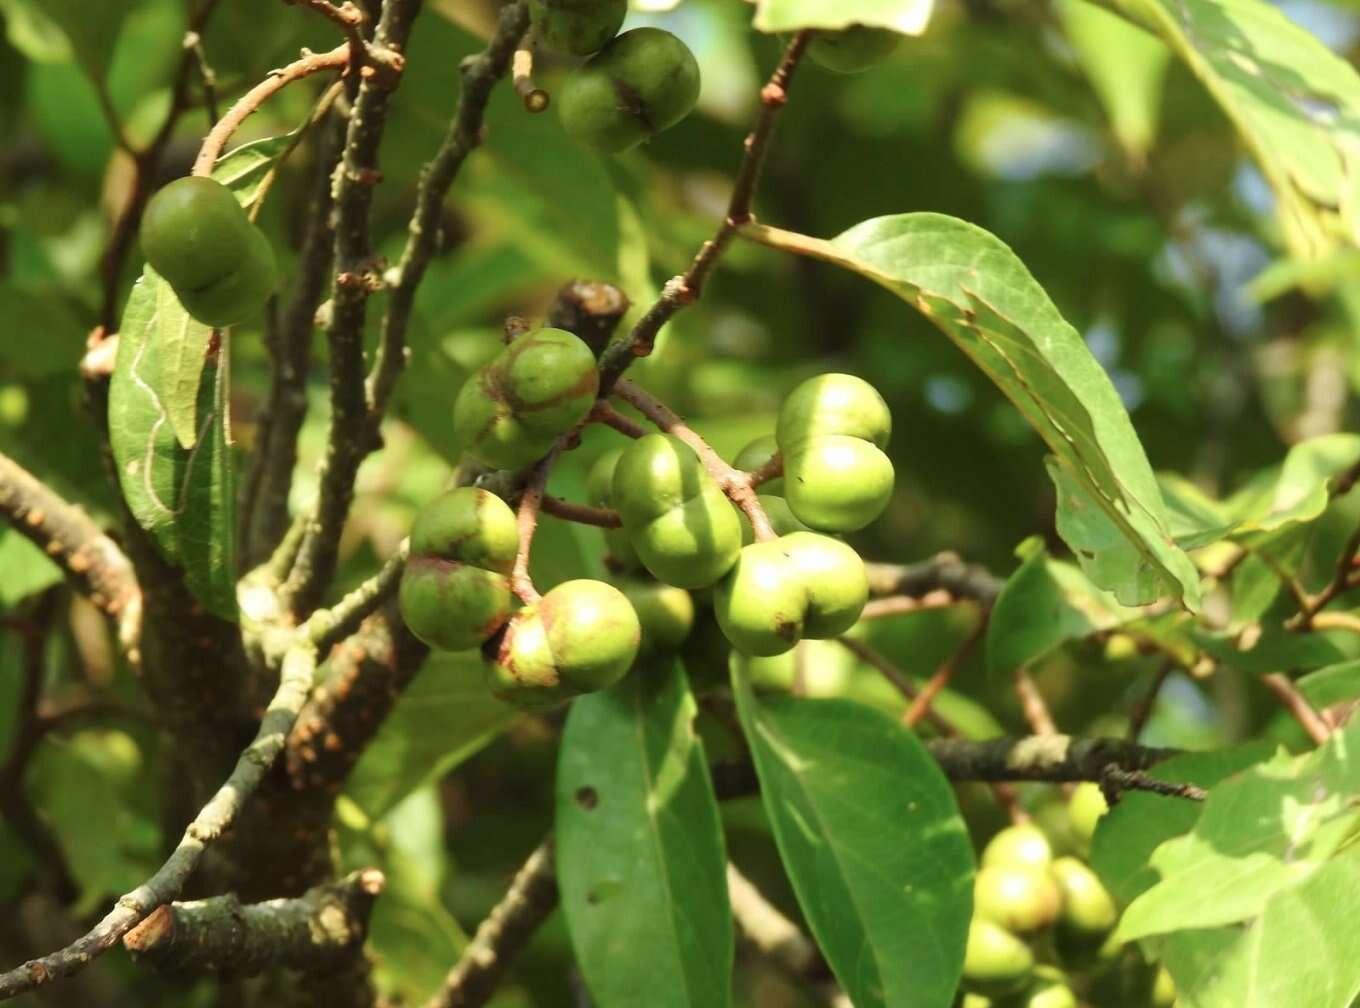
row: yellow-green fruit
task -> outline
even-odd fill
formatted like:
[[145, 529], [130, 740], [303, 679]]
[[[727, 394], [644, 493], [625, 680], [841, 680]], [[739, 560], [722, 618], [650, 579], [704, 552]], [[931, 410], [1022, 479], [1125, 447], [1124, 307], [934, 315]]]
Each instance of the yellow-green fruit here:
[[[622, 447], [607, 451], [597, 459], [588, 472], [586, 482], [586, 501], [594, 507], [613, 508], [612, 480], [614, 471], [623, 452]], [[622, 528], [602, 530], [608, 551], [607, 562], [611, 569], [620, 573], [627, 573], [639, 568], [641, 563], [626, 531]]]
[[218, 181], [204, 177], [191, 176], [175, 180], [158, 191], [147, 204], [140, 226], [140, 237], [143, 253], [152, 267], [176, 289], [198, 290], [216, 283], [235, 271], [247, 255], [253, 226], [232, 192]]
[[403, 619], [412, 632], [431, 647], [444, 650], [460, 650], [480, 645], [505, 624], [510, 612], [511, 601], [508, 580], [518, 546], [518, 532], [514, 513], [503, 500], [484, 490], [465, 487], [452, 490], [431, 501], [418, 515], [411, 532], [411, 555], [399, 586], [399, 604]]
[[[742, 448], [733, 461], [734, 467], [747, 472], [752, 472], [761, 468], [778, 452], [778, 446], [773, 434], [759, 436]], [[782, 478], [776, 478], [760, 484], [759, 491], [763, 494], [782, 495]]]
[[792, 390], [782, 403], [776, 426], [776, 441], [784, 451], [813, 437], [836, 434], [863, 439], [881, 448], [886, 446], [891, 434], [891, 415], [886, 403], [874, 387], [859, 377], [840, 373], [827, 373], [805, 380]]
[[972, 992], [961, 992], [961, 997], [957, 1002], [958, 1008], [993, 1008], [994, 1003], [992, 999], [980, 994]]
[[1161, 966], [1157, 971], [1153, 986], [1151, 998], [1151, 1008], [1173, 1008], [1176, 1002], [1176, 990], [1174, 982], [1170, 974], [1165, 967]]
[[608, 153], [621, 153], [677, 123], [693, 109], [699, 95], [700, 71], [692, 53], [683, 42], [665, 30], [650, 27], [633, 29], [616, 37], [569, 77], [558, 96], [561, 120], [566, 132], [577, 140]]
[[1112, 897], [1092, 870], [1084, 863], [1074, 857], [1061, 857], [1051, 865], [1050, 872], [1062, 896], [1063, 904], [1059, 922], [1060, 926], [1102, 940], [1118, 922], [1118, 910]]
[[994, 922], [975, 917], [969, 927], [962, 974], [963, 984], [974, 992], [992, 997], [1004, 997], [1022, 990], [1030, 980], [1034, 966], [1034, 956], [1028, 945], [1015, 935]]
[[577, 56], [586, 56], [599, 50], [617, 34], [627, 12], [627, 0], [530, 0], [529, 7], [530, 19], [538, 41], [550, 49]]
[[691, 447], [671, 435], [651, 434], [632, 442], [615, 466], [611, 492], [629, 539], [645, 567], [659, 580], [683, 588], [695, 589], [710, 586], [732, 568], [741, 547], [741, 523], [735, 509], [705, 470]]
[[790, 650], [803, 637], [804, 621], [808, 606], [808, 596], [802, 576], [790, 556], [783, 539], [755, 543], [742, 549], [734, 567], [718, 585], [714, 600], [714, 611], [723, 633], [738, 651], [755, 656], [774, 656]]
[[223, 277], [201, 288], [175, 287], [176, 296], [189, 314], [203, 324], [220, 328], [244, 322], [259, 313], [277, 285], [277, 271], [273, 250], [262, 231], [252, 225], [247, 238], [245, 249], [234, 270]]
[[1020, 1002], [1019, 1008], [1078, 1008], [1079, 1003], [1073, 991], [1065, 982], [1042, 982]]
[[1017, 934], [1029, 934], [1042, 929], [1053, 923], [1062, 908], [1061, 893], [1047, 871], [1021, 867], [990, 866], [981, 868], [976, 876], [974, 888], [974, 911], [976, 916], [990, 920]]
[[1100, 818], [1108, 811], [1108, 805], [1098, 784], [1091, 782], [1083, 782], [1074, 789], [1068, 803], [1068, 813], [1074, 838], [1083, 849], [1089, 848]]
[[785, 494], [791, 511], [810, 527], [826, 531], [847, 532], [863, 528], [883, 513], [892, 495], [895, 476], [892, 464], [884, 452], [870, 442], [844, 435], [828, 435], [811, 439], [786, 452]]
[[620, 586], [637, 614], [641, 630], [640, 654], [649, 654], [673, 652], [681, 646], [689, 635], [694, 623], [694, 605], [690, 593], [683, 589], [654, 582], [627, 581]]
[[524, 607], [509, 621], [495, 660], [488, 664], [488, 678], [493, 692], [501, 699], [529, 709], [548, 707], [580, 694], [604, 689], [618, 681], [629, 670], [639, 648], [640, 630], [637, 616], [624, 594], [605, 582], [583, 579], [565, 582], [549, 591], [537, 602]]
[[868, 598], [868, 582], [863, 562], [855, 550], [841, 541], [811, 532], [793, 532], [778, 540], [798, 572], [808, 599], [802, 635], [814, 639], [824, 639], [838, 636], [851, 628], [858, 620]]
[[808, 47], [808, 56], [824, 68], [840, 73], [857, 73], [879, 64], [889, 58], [898, 47], [902, 36], [891, 30], [860, 25], [853, 25], [841, 31], [817, 31]]
[[1021, 823], [1003, 829], [994, 836], [983, 851], [981, 865], [985, 867], [995, 866], [1024, 867], [1039, 869], [1048, 868], [1053, 859], [1052, 849], [1047, 838], [1039, 828], [1031, 823]]
[[483, 384], [485, 368], [469, 377], [456, 398], [454, 408], [454, 432], [466, 452], [479, 462], [494, 469], [520, 468], [536, 462], [550, 450], [555, 440], [554, 436], [531, 432], [512, 415], [509, 404], [490, 395]]

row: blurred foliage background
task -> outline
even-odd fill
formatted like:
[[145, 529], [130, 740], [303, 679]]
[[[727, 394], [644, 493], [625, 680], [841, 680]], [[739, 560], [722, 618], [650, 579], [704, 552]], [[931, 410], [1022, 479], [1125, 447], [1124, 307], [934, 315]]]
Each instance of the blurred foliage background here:
[[[1357, 405], [1356, 253], [1342, 251], [1304, 266], [1286, 256], [1268, 185], [1203, 87], [1155, 41], [1085, 3], [954, 0], [887, 65], [851, 78], [804, 66], [780, 124], [756, 207], [760, 220], [827, 238], [870, 216], [928, 208], [981, 224], [1014, 248], [1114, 378], [1155, 468], [1179, 472], [1211, 494], [1224, 495], [1303, 438], [1350, 428]], [[580, 276], [618, 282], [640, 309], [685, 265], [721, 215], [761, 80], [776, 60], [781, 41], [750, 31], [750, 8], [739, 0], [687, 0], [675, 10], [634, 10], [629, 24], [661, 24], [691, 44], [705, 73], [700, 111], [641, 150], [607, 161], [568, 143], [553, 113], [529, 116], [508, 86], [495, 92], [486, 146], [468, 163], [447, 206], [442, 247], [420, 293], [411, 354], [384, 449], [366, 463], [345, 543], [347, 577], [358, 581], [403, 537], [415, 510], [449, 478], [451, 401], [464, 377], [497, 349], [505, 315], [540, 316], [563, 281]], [[906, 562], [951, 549], [1006, 576], [1020, 541], [1037, 534], [1059, 553], [1042, 444], [984, 377], [924, 320], [860, 278], [754, 246], [736, 245], [696, 306], [678, 318], [634, 375], [687, 416], [728, 456], [770, 426], [783, 393], [812, 372], [843, 369], [873, 380], [892, 406], [898, 491], [886, 516], [855, 540], [868, 558]], [[0, 448], [105, 519], [113, 500], [76, 367], [101, 308], [100, 258], [129, 184], [129, 159], [116, 136], [139, 145], [160, 127], [186, 24], [186, 0], [113, 0], [92, 4], [0, 1]], [[415, 999], [440, 978], [473, 925], [550, 822], [554, 727], [541, 719], [515, 719], [475, 689], [475, 668], [457, 658], [436, 660], [419, 678], [338, 808], [345, 865], [380, 864], [393, 882], [377, 911], [374, 940], [387, 988]], [[26, 787], [53, 824], [83, 890], [73, 912], [89, 913], [148, 873], [166, 836], [156, 804], [156, 731], [136, 716], [138, 691], [86, 604], [62, 598], [47, 658], [53, 697], [98, 695], [134, 710], [116, 725], [50, 736]], [[430, 0], [415, 32], [384, 149], [373, 222], [378, 248], [394, 256], [402, 244], [418, 171], [441, 137], [458, 89], [458, 60], [477, 47], [495, 12], [487, 0]], [[201, 40], [223, 102], [306, 47], [329, 47], [329, 25], [274, 0], [235, 0], [216, 10]], [[1161, 659], [1088, 641], [1053, 655], [1036, 672], [1065, 730], [1107, 729], [1156, 672]], [[1175, 677], [1145, 737], [1156, 744], [1223, 745], [1265, 729], [1288, 741], [1294, 730], [1239, 682]], [[876, 623], [869, 637], [914, 676], [927, 677], [970, 633], [977, 614], [963, 606]], [[16, 962], [29, 944], [52, 945], [26, 848], [0, 824], [0, 901], [24, 911], [0, 923], [0, 952]], [[110, 960], [82, 986], [34, 998], [41, 1004], [224, 1004], [205, 988], [178, 988]], [[576, 1005], [564, 930], [557, 918], [537, 938], [497, 1005]], [[976, 650], [941, 703], [974, 736], [1022, 725], [1008, 682], [990, 679]], [[246, 327], [232, 333], [232, 432], [243, 459], [251, 452], [268, 373], [260, 332]], [[267, 201], [262, 219], [287, 274], [295, 266], [315, 137], [302, 142]], [[758, 808], [741, 801], [725, 807], [734, 856], [784, 909], [795, 911]], [[0, 613], [28, 613], [58, 573], [26, 540], [0, 529]], [[534, 554], [541, 586], [601, 569], [598, 532], [547, 522]], [[834, 644], [814, 647], [808, 686], [900, 710], [901, 698]], [[1294, 0], [1279, 6], [1343, 56], [1353, 55], [1360, 31], [1353, 4]], [[294, 504], [310, 500], [326, 416], [325, 343], [318, 337]], [[288, 133], [306, 120], [322, 83], [289, 87], [248, 122], [238, 140]], [[183, 117], [156, 176], [163, 182], [186, 172], [210, 117], [199, 107]], [[23, 639], [0, 623], [0, 740], [15, 699]], [[784, 981], [743, 960], [744, 1004], [801, 1004]], [[554, 475], [554, 492], [579, 499], [584, 471], [610, 435], [595, 431]], [[1346, 524], [1338, 518], [1312, 528], [1309, 549], [1334, 556]], [[551, 92], [566, 67], [540, 60], [536, 79]], [[141, 265], [134, 253], [115, 287], [123, 299]], [[968, 794], [971, 815], [994, 817], [986, 798]]]

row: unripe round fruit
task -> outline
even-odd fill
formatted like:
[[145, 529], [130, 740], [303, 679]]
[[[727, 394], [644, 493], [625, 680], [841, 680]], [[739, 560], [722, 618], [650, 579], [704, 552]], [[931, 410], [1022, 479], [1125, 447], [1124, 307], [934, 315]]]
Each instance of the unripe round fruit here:
[[273, 292], [277, 282], [277, 270], [273, 250], [263, 232], [251, 224], [245, 244], [245, 250], [234, 270], [218, 280], [200, 288], [174, 287], [177, 298], [188, 313], [199, 322], [219, 329], [245, 321], [259, 312]]
[[1031, 823], [1021, 823], [1003, 829], [994, 836], [984, 849], [981, 860], [981, 866], [1021, 867], [1037, 869], [1047, 869], [1053, 861], [1052, 849], [1047, 838], [1039, 828]]
[[714, 611], [723, 633], [736, 648], [746, 654], [758, 656], [774, 656], [790, 650], [803, 637], [803, 625], [808, 605], [807, 591], [798, 569], [790, 557], [783, 539], [755, 543], [742, 549], [734, 567], [719, 584], [715, 592]]
[[488, 664], [488, 678], [493, 692], [501, 699], [528, 709], [542, 709], [580, 694], [607, 688], [619, 680], [630, 668], [638, 650], [640, 631], [637, 615], [623, 593], [604, 582], [582, 579], [562, 583], [545, 594], [540, 600], [519, 610], [508, 624], [495, 661]]
[[484, 490], [465, 487], [449, 491], [429, 503], [418, 515], [411, 532], [411, 555], [399, 586], [399, 604], [404, 622], [418, 638], [436, 649], [460, 650], [480, 645], [502, 627], [509, 616], [511, 602], [508, 579], [518, 545], [518, 532], [514, 513], [503, 500]]
[[677, 123], [693, 109], [699, 95], [700, 71], [694, 56], [680, 39], [661, 29], [647, 27], [634, 29], [619, 35], [569, 77], [557, 98], [565, 131], [578, 140], [607, 153], [620, 153]]
[[1170, 974], [1164, 966], [1159, 966], [1153, 985], [1151, 997], [1151, 1008], [1173, 1008], [1176, 1002], [1176, 990], [1174, 982]]
[[779, 413], [776, 428], [776, 442], [786, 451], [812, 437], [839, 434], [868, 441], [880, 448], [886, 447], [891, 434], [891, 415], [886, 403], [874, 387], [856, 376], [839, 373], [827, 373], [804, 380], [784, 400]]
[[857, 73], [881, 63], [893, 54], [901, 40], [901, 35], [891, 30], [861, 25], [853, 25], [841, 31], [817, 31], [808, 47], [808, 56], [824, 68], [839, 73]]
[[1094, 872], [1085, 864], [1076, 858], [1064, 857], [1053, 862], [1050, 872], [1062, 896], [1063, 905], [1059, 920], [1060, 926], [1102, 940], [1117, 923], [1119, 914], [1113, 899]]
[[689, 593], [683, 589], [653, 582], [629, 581], [620, 586], [635, 611], [641, 628], [640, 655], [671, 652], [679, 648], [689, 635], [694, 623], [694, 603]]
[[1064, 982], [1045, 982], [1029, 993], [1021, 1003], [1021, 1008], [1078, 1008], [1079, 1003], [1071, 988]]
[[[586, 481], [586, 501], [594, 507], [613, 508], [612, 480], [614, 471], [623, 452], [623, 448], [615, 448], [599, 457], [589, 470]], [[641, 561], [632, 545], [626, 530], [621, 528], [603, 529], [603, 534], [608, 551], [607, 562], [610, 569], [623, 574], [641, 568]]]
[[1005, 996], [1018, 992], [1029, 982], [1034, 966], [1034, 956], [1029, 947], [1018, 937], [992, 921], [975, 917], [969, 926], [962, 976], [964, 984], [975, 992], [991, 996]]
[[530, 0], [529, 9], [531, 22], [540, 42], [550, 49], [577, 56], [587, 56], [599, 50], [617, 34], [627, 12], [627, 0]]
[[734, 507], [703, 468], [696, 454], [688, 445], [671, 435], [651, 434], [632, 442], [618, 461], [613, 475], [612, 495], [633, 546], [644, 565], [657, 579], [677, 587], [695, 589], [712, 585], [731, 568], [741, 547], [741, 522]]
[[814, 639], [824, 639], [838, 636], [851, 628], [858, 620], [867, 600], [869, 588], [863, 561], [854, 549], [836, 539], [810, 532], [795, 532], [784, 536], [779, 540], [800, 576], [807, 596], [807, 606], [803, 631], [804, 636]]
[[248, 252], [249, 237], [254, 228], [230, 189], [208, 177], [190, 176], [174, 180], [158, 191], [147, 204], [140, 227], [140, 237], [143, 253], [152, 267], [176, 289], [198, 290], [213, 284], [232, 274]]
[[1074, 838], [1083, 849], [1089, 848], [1100, 818], [1108, 811], [1108, 805], [1099, 785], [1092, 782], [1083, 782], [1074, 789], [1068, 803], [1068, 813]]
[[[779, 451], [774, 435], [767, 434], [752, 440], [739, 452], [733, 461], [734, 467], [743, 471], [752, 472], [761, 468]], [[763, 494], [782, 495], [783, 478], [775, 478], [759, 485], [759, 492]]]
[[1061, 894], [1056, 884], [1046, 871], [1020, 867], [982, 867], [976, 876], [974, 888], [974, 911], [976, 916], [991, 920], [1016, 934], [1029, 934], [1048, 926], [1056, 919], [1061, 909]]
[[880, 515], [891, 497], [895, 478], [892, 463], [881, 450], [867, 441], [843, 435], [829, 435], [813, 439], [790, 451], [787, 456], [785, 484], [786, 498], [793, 513], [811, 527], [827, 531], [848, 532], [863, 528]]

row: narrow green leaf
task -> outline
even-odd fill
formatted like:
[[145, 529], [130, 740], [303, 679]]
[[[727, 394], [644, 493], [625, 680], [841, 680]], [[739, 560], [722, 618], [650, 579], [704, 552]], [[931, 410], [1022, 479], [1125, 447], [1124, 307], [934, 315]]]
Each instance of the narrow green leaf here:
[[215, 164], [212, 171], [212, 177], [231, 189], [243, 207], [249, 208], [255, 203], [265, 180], [280, 158], [295, 141], [302, 126], [289, 133], [250, 141], [222, 155]]
[[1339, 57], [1276, 6], [1263, 0], [1115, 0], [1113, 6], [1159, 34], [1185, 62], [1237, 127], [1278, 197], [1278, 212], [1288, 244], [1295, 254], [1307, 258], [1321, 257], [1340, 244], [1354, 244], [1360, 231], [1360, 207], [1355, 182], [1356, 160], [1360, 147], [1360, 77], [1347, 61]]
[[0, 570], [5, 574], [0, 580], [0, 613], [8, 610], [24, 599], [61, 582], [63, 576], [60, 568], [37, 546], [11, 528], [0, 528]]
[[379, 818], [420, 787], [446, 773], [482, 749], [512, 723], [517, 711], [491, 696], [486, 686], [480, 651], [455, 652], [433, 652], [405, 690], [373, 741], [366, 747], [346, 785], [346, 793], [372, 818]]
[[754, 25], [757, 30], [774, 33], [798, 30], [804, 28], [840, 29], [856, 24], [888, 28], [907, 35], [920, 35], [928, 25], [934, 6], [934, 0], [758, 0]]
[[729, 1004], [734, 938], [726, 886], [726, 861], [717, 806], [701, 741], [694, 732], [695, 704], [680, 664], [673, 659], [638, 667], [616, 687], [574, 700], [563, 732], [557, 776], [556, 828], [558, 872], [563, 908], [581, 971], [599, 1008], [669, 1008], [721, 1008]]
[[148, 268], [132, 290], [121, 324], [119, 350], [109, 394], [110, 441], [123, 494], [135, 519], [154, 539], [168, 561], [183, 570], [188, 587], [208, 610], [226, 619], [235, 619], [234, 497], [232, 463], [227, 438], [227, 355], [225, 343], [210, 339], [205, 351], [202, 379], [196, 388], [197, 439], [188, 449], [174, 435], [168, 401], [186, 386], [167, 387], [167, 374], [179, 373], [160, 356], [167, 350], [174, 351], [183, 329], [182, 312], [166, 284]]
[[[1191, 561], [1173, 541], [1160, 491], [1133, 426], [1109, 377], [1014, 253], [994, 235], [961, 220], [933, 213], [914, 213], [867, 220], [829, 242], [755, 226], [743, 232], [753, 239], [835, 263], [887, 288], [928, 317], [1006, 394], [1059, 460], [1050, 469], [1061, 473], [1059, 525], [1078, 539], [1070, 543], [1087, 575], [1126, 605], [1144, 604], [1166, 593], [1193, 610], [1199, 605], [1199, 577]], [[1103, 525], [1090, 515], [1097, 510], [1105, 516]]]
[[1055, 576], [1057, 565], [1040, 545], [1008, 579], [998, 596], [988, 623], [986, 639], [986, 656], [988, 672], [993, 675], [1010, 672], [1035, 660], [1065, 641], [1083, 638], [1100, 627], [1090, 611], [1084, 611], [1070, 600]]
[[209, 356], [217, 345], [212, 328], [196, 321], [186, 312], [169, 284], [161, 282], [156, 285], [156, 319], [154, 329], [155, 353], [148, 359], [150, 365], [159, 368], [160, 374], [151, 381], [163, 405], [168, 422], [180, 446], [188, 451], [197, 444], [204, 419], [199, 412], [200, 388], [207, 370]]
[[942, 1008], [951, 1004], [960, 975], [971, 908], [971, 889], [974, 870], [972, 848], [950, 786], [917, 738], [887, 715], [848, 700], [757, 697], [736, 662], [733, 680], [743, 730], [752, 750], [764, 804], [784, 863], [807, 921], [832, 970], [857, 1008], [900, 1006]]
[[1296, 684], [1305, 697], [1316, 707], [1326, 707], [1335, 704], [1360, 699], [1360, 660], [1352, 660], [1318, 669], [1299, 679]]

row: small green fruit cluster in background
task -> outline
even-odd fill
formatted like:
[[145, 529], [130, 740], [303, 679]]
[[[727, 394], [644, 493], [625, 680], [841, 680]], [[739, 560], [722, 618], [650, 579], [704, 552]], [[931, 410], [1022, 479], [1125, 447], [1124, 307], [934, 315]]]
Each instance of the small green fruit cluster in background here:
[[612, 39], [568, 78], [557, 100], [563, 127], [570, 136], [605, 153], [620, 154], [678, 123], [693, 110], [700, 92], [700, 70], [693, 54], [681, 39], [659, 28], [645, 27], [631, 30]]
[[548, 452], [557, 438], [584, 420], [595, 401], [600, 383], [595, 358], [588, 346], [576, 336], [562, 329], [542, 328], [521, 334], [465, 382], [454, 405], [454, 431], [467, 454], [490, 468], [507, 469], [530, 465]]
[[866, 70], [887, 60], [897, 49], [901, 39], [900, 34], [887, 29], [858, 25], [853, 25], [841, 31], [817, 31], [808, 46], [808, 56], [824, 68], [839, 73], [856, 73]]
[[870, 384], [852, 375], [829, 373], [802, 382], [783, 402], [774, 435], [784, 460], [784, 493], [794, 517], [815, 530], [845, 533], [862, 528], [881, 514], [892, 494], [894, 479], [893, 466], [883, 451], [891, 433], [891, 416], [885, 401]]
[[[1133, 952], [1110, 941], [1120, 915], [1116, 903], [1084, 860], [1072, 855], [1056, 856], [1048, 835], [1032, 822], [1004, 828], [984, 848], [974, 886], [974, 914], [968, 937], [959, 1005], [969, 1008], [1076, 1008], [1080, 1004], [1107, 1004], [1110, 990], [1117, 987], [1119, 1003], [1130, 1008], [1168, 1008], [1174, 1001], [1174, 988], [1166, 971], [1152, 971]], [[1087, 851], [1098, 818], [1107, 808], [1097, 785], [1080, 784], [1067, 803], [1063, 837]]]
[[140, 227], [140, 241], [148, 264], [167, 281], [190, 316], [206, 325], [219, 328], [241, 323], [260, 311], [278, 283], [274, 254], [262, 231], [251, 222], [231, 191], [216, 180], [191, 175], [167, 184], [148, 202]]
[[538, 42], [548, 48], [570, 55], [585, 57], [603, 48], [618, 32], [627, 13], [627, 0], [530, 0], [529, 11], [532, 28]]
[[410, 537], [411, 553], [400, 584], [399, 601], [403, 619], [414, 634], [431, 647], [443, 650], [460, 650], [480, 646], [504, 625], [512, 609], [509, 579], [518, 547], [516, 516], [504, 501], [485, 490], [463, 487], [447, 492], [427, 505], [416, 518]]

